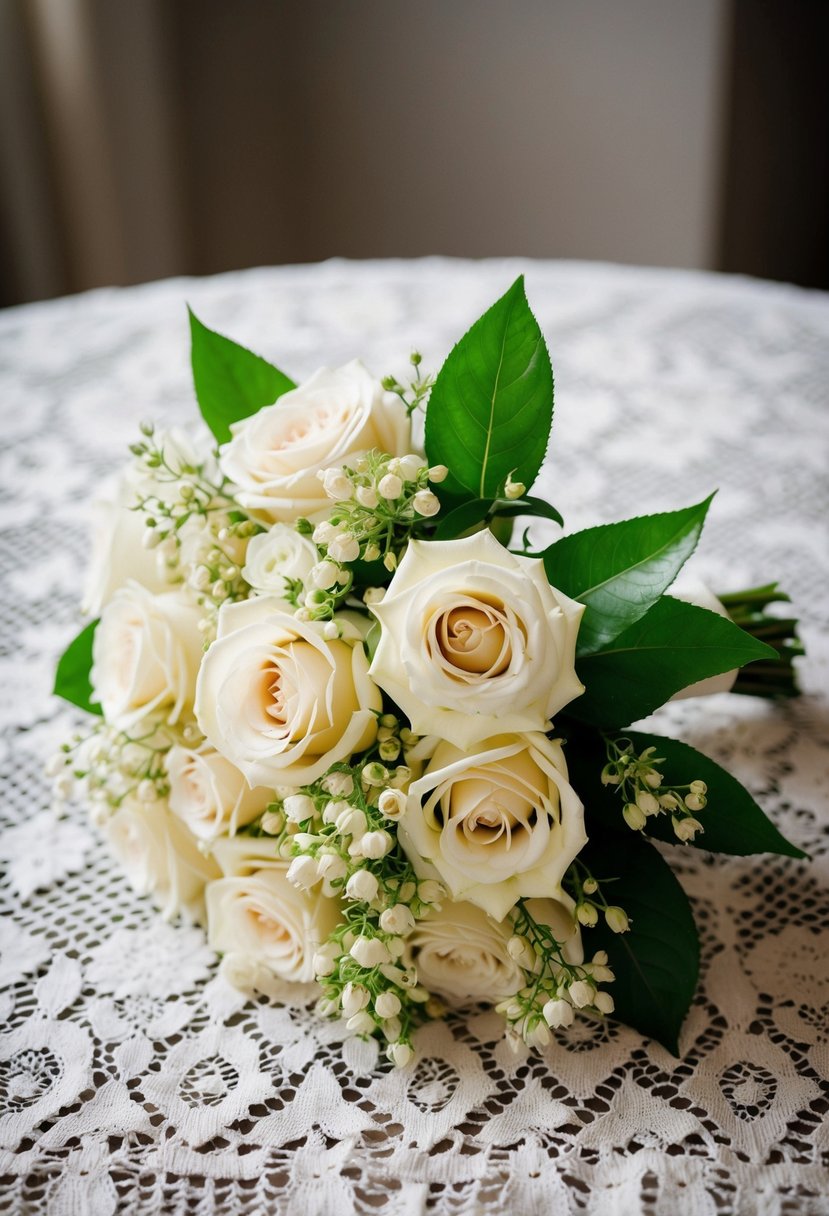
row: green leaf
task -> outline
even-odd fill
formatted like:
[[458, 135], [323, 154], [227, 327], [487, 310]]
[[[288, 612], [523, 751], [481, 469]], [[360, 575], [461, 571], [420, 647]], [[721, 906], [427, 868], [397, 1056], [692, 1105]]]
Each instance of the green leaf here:
[[[808, 855], [784, 838], [745, 788], [730, 774], [711, 759], [685, 743], [658, 735], [627, 731], [624, 736], [632, 742], [638, 755], [650, 746], [656, 747], [654, 765], [662, 774], [666, 786], [685, 786], [698, 779], [704, 781], [708, 787], [707, 805], [702, 811], [694, 812], [694, 817], [703, 825], [704, 831], [690, 843], [705, 850], [735, 855], [774, 853], [802, 859]], [[669, 843], [678, 844], [669, 813], [648, 817], [646, 833]], [[616, 794], [619, 815], [621, 815], [621, 801]]]
[[188, 307], [191, 333], [191, 357], [196, 398], [205, 421], [220, 444], [231, 438], [230, 425], [255, 413], [265, 406], [273, 404], [283, 393], [297, 387], [291, 379], [264, 359], [202, 324]]
[[576, 719], [608, 729], [624, 726], [649, 714], [669, 700], [674, 693], [706, 677], [726, 672], [750, 662], [777, 655], [772, 648], [752, 637], [730, 621], [705, 609], [663, 595], [642, 618], [618, 636], [607, 649], [583, 657], [577, 661], [576, 670], [587, 691], [568, 706], [568, 714]]
[[659, 1042], [675, 1056], [679, 1055], [678, 1036], [696, 989], [699, 971], [699, 941], [689, 901], [671, 869], [653, 846], [631, 832], [627, 835], [608, 833], [590, 841], [580, 856], [598, 879], [617, 878], [602, 890], [608, 901], [625, 909], [630, 919], [630, 931], [615, 935], [601, 919], [596, 927], [583, 931], [585, 952], [589, 958], [598, 949], [606, 949], [616, 980], [607, 986], [615, 1001], [615, 1018]]
[[527, 515], [549, 519], [563, 525], [563, 519], [557, 510], [544, 500], [529, 495], [517, 500], [511, 500], [495, 498], [475, 498], [461, 504], [440, 517], [433, 539], [440, 540], [452, 539], [465, 534], [483, 522], [496, 518], [511, 518], [521, 515]]
[[642, 617], [672, 583], [684, 563], [696, 547], [711, 500], [712, 496], [686, 509], [640, 517], [590, 528], [557, 540], [544, 553], [545, 568], [551, 585], [586, 605], [579, 632], [577, 654], [584, 655], [597, 651]]
[[534, 481], [544, 459], [553, 413], [553, 379], [549, 356], [541, 331], [528, 305], [522, 276], [471, 328], [450, 352], [431, 391], [425, 421], [425, 449], [429, 464], [446, 464], [451, 472], [441, 487], [449, 497], [459, 499], [492, 497], [501, 490], [509, 473], [529, 487]]
[[86, 626], [70, 644], [64, 652], [57, 665], [53, 693], [90, 713], [102, 715], [101, 706], [91, 701], [92, 689], [90, 679], [94, 633], [99, 622], [97, 618]]

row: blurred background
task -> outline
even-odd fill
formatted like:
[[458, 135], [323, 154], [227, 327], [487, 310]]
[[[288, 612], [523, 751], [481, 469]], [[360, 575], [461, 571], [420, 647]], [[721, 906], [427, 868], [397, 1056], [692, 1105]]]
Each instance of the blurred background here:
[[0, 0], [0, 305], [180, 274], [205, 274], [252, 265], [315, 261], [336, 255], [359, 258], [423, 255], [565, 257], [733, 271], [829, 288], [829, 3], [822, 0], [293, 0]]

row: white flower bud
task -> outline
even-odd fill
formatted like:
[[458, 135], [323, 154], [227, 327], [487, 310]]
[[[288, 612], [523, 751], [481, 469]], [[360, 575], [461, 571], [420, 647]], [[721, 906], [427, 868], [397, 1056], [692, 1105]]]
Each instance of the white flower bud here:
[[652, 788], [657, 788], [662, 785], [663, 775], [656, 770], [651, 769], [647, 771], [644, 777], [647, 784]]
[[301, 855], [293, 859], [287, 871], [287, 877], [290, 882], [301, 889], [308, 890], [312, 888], [319, 878], [317, 863], [315, 859], [306, 855]]
[[407, 803], [407, 797], [403, 790], [388, 788], [381, 793], [377, 804], [379, 812], [392, 821], [397, 821], [405, 811]]
[[687, 809], [697, 812], [705, 808], [707, 802], [704, 796], [694, 793], [690, 793], [684, 796], [684, 803]]
[[352, 1033], [360, 1035], [367, 1034], [371, 1034], [375, 1028], [375, 1021], [371, 1014], [367, 1011], [363, 1010], [347, 1020], [346, 1026]]
[[358, 936], [349, 952], [352, 958], [363, 968], [370, 969], [391, 961], [390, 956], [385, 944], [380, 939]]
[[335, 772], [327, 775], [322, 782], [323, 788], [331, 795], [338, 798], [347, 797], [353, 792], [354, 784], [353, 779], [350, 774], [342, 772]]
[[386, 593], [386, 589], [381, 587], [371, 587], [366, 589], [363, 595], [363, 601], [368, 606], [382, 602]]
[[329, 497], [338, 501], [342, 501], [350, 499], [353, 493], [352, 483], [340, 468], [329, 468], [324, 471], [320, 470], [317, 475], [322, 482], [324, 490]]
[[398, 903], [382, 912], [379, 922], [383, 932], [393, 935], [404, 936], [414, 928], [415, 920], [409, 908], [403, 904]]
[[400, 497], [403, 491], [403, 483], [400, 477], [392, 473], [388, 473], [381, 478], [377, 488], [380, 496], [388, 500], [395, 500]]
[[285, 798], [283, 805], [284, 812], [288, 820], [294, 823], [306, 821], [314, 815], [315, 809], [314, 802], [308, 795], [296, 794]]
[[551, 1040], [550, 1030], [544, 1021], [539, 1019], [535, 1024], [525, 1031], [524, 1038], [527, 1045], [541, 1048], [547, 1046]]
[[532, 970], [535, 964], [536, 958], [535, 954], [529, 942], [525, 937], [517, 935], [513, 935], [507, 943], [507, 950], [511, 958], [526, 969]]
[[597, 924], [598, 920], [598, 911], [595, 904], [588, 902], [582, 902], [577, 905], [576, 912], [577, 918], [580, 924], [586, 927], [591, 927]]
[[354, 837], [361, 837], [366, 829], [366, 816], [359, 808], [354, 808], [349, 805], [348, 809], [336, 818], [336, 829], [340, 835], [350, 835]]
[[358, 502], [364, 507], [368, 509], [374, 509], [378, 504], [378, 496], [376, 490], [371, 486], [359, 486], [356, 491], [356, 497]]
[[672, 823], [675, 834], [680, 841], [687, 842], [693, 841], [697, 833], [703, 832], [703, 826], [695, 819], [691, 817], [680, 819], [672, 816]]
[[609, 906], [605, 911], [605, 920], [609, 928], [615, 933], [623, 933], [627, 931], [629, 927], [629, 919], [623, 908], [616, 906]]
[[583, 892], [588, 895], [595, 894], [598, 889], [598, 883], [594, 878], [590, 877], [583, 882]]
[[382, 1029], [388, 1040], [396, 1040], [400, 1037], [403, 1028], [401, 1019], [395, 1016], [384, 1021]]
[[411, 453], [399, 458], [395, 462], [394, 472], [400, 475], [404, 481], [411, 482], [416, 480], [420, 470], [426, 467], [426, 461], [415, 453]]
[[405, 944], [402, 938], [394, 936], [389, 938], [386, 944], [390, 955], [393, 960], [399, 960], [405, 951]]
[[378, 878], [366, 869], [359, 869], [352, 874], [347, 883], [345, 889], [346, 895], [351, 899], [369, 903], [376, 898], [379, 887]]
[[390, 572], [396, 570], [398, 562], [397, 557], [394, 552], [389, 552], [384, 555], [383, 562], [386, 569]]
[[611, 994], [605, 991], [600, 991], [595, 994], [594, 1005], [602, 1014], [611, 1014], [615, 1008], [615, 1003]]
[[392, 762], [399, 757], [401, 748], [400, 741], [396, 738], [388, 738], [380, 742], [378, 749], [381, 759], [387, 762]]
[[345, 859], [337, 854], [331, 853], [325, 853], [317, 861], [319, 875], [330, 883], [344, 877], [348, 869]]
[[512, 501], [521, 498], [526, 492], [526, 486], [523, 482], [517, 481], [513, 481], [510, 473], [506, 480], [504, 493], [506, 498]]
[[323, 521], [315, 527], [312, 536], [314, 543], [318, 545], [328, 545], [338, 536], [343, 529], [343, 524], [332, 525], [329, 521]]
[[444, 481], [448, 475], [449, 471], [448, 467], [444, 465], [436, 465], [431, 467], [430, 468], [428, 474], [429, 481], [433, 483], [440, 483]]
[[425, 903], [434, 904], [440, 900], [443, 894], [443, 889], [439, 883], [433, 880], [426, 880], [418, 883], [417, 893], [420, 900]]
[[312, 568], [309, 574], [309, 580], [313, 587], [321, 590], [325, 590], [329, 589], [337, 583], [339, 572], [338, 566], [333, 561], [323, 560]]
[[343, 799], [338, 799], [327, 803], [323, 810], [322, 816], [324, 824], [335, 824], [339, 817], [349, 812], [353, 809], [350, 803]]
[[623, 809], [623, 817], [629, 828], [635, 831], [640, 831], [645, 827], [647, 820], [645, 812], [635, 803], [627, 803]]
[[362, 771], [361, 776], [362, 782], [368, 786], [380, 786], [385, 784], [388, 780], [389, 774], [385, 766], [377, 762], [373, 762], [365, 766]]
[[351, 533], [343, 533], [334, 540], [329, 546], [329, 555], [336, 561], [342, 563], [354, 562], [360, 555], [360, 546], [358, 540]]
[[413, 1058], [414, 1053], [412, 1048], [407, 1044], [401, 1041], [397, 1041], [389, 1045], [387, 1049], [387, 1056], [392, 1063], [397, 1067], [402, 1068], [409, 1064]]
[[383, 830], [365, 832], [361, 840], [361, 853], [364, 857], [374, 860], [384, 857], [393, 848], [393, 840], [389, 833]]
[[422, 490], [417, 492], [414, 496], [412, 505], [416, 513], [425, 517], [431, 517], [437, 514], [440, 510], [440, 501], [435, 494], [428, 490]]
[[339, 952], [339, 948], [332, 943], [326, 943], [314, 954], [312, 963], [315, 975], [322, 977], [332, 974], [335, 969], [337, 959]]
[[593, 985], [583, 980], [577, 980], [570, 985], [568, 989], [569, 995], [573, 1005], [578, 1008], [582, 1008], [591, 1005], [594, 999], [596, 990]]
[[341, 998], [342, 1010], [346, 1017], [352, 1017], [368, 1005], [370, 998], [369, 992], [361, 985], [350, 982], [344, 986]]
[[550, 999], [543, 1007], [543, 1015], [548, 1025], [552, 1028], [562, 1028], [571, 1025], [574, 1019], [574, 1011], [571, 1003], [563, 999]]
[[645, 815], [653, 815], [658, 813], [660, 809], [658, 800], [653, 794], [645, 790], [639, 790], [636, 795], [636, 804]]
[[144, 803], [151, 803], [156, 801], [158, 797], [158, 792], [154, 782], [148, 779], [144, 779], [138, 784], [137, 795], [139, 800]]
[[694, 794], [702, 796], [706, 795], [708, 790], [707, 784], [701, 780], [695, 780], [690, 783], [690, 791]]
[[397, 995], [391, 992], [383, 992], [376, 997], [374, 1004], [375, 1011], [380, 1018], [385, 1019], [397, 1017], [401, 1009], [401, 1002]]
[[408, 880], [400, 886], [398, 893], [398, 902], [408, 904], [414, 898], [417, 893], [418, 888], [416, 883], [412, 880]]

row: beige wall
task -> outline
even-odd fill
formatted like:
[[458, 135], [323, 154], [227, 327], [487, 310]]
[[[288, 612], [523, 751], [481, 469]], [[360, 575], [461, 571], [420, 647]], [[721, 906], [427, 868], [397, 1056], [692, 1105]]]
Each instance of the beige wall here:
[[[26, 181], [18, 115], [29, 102], [18, 89], [14, 125], [16, 197], [8, 193], [3, 245], [15, 255], [13, 211], [25, 216], [28, 249], [60, 248], [60, 270], [39, 277], [64, 289], [269, 262], [312, 260], [338, 254], [358, 257], [423, 254], [560, 256], [701, 267], [713, 266], [719, 201], [718, 173], [727, 0], [233, 0], [2, 0], [0, 9], [26, 11], [27, 41], [40, 109], [26, 139], [37, 149]], [[0, 119], [12, 133], [11, 107]]]

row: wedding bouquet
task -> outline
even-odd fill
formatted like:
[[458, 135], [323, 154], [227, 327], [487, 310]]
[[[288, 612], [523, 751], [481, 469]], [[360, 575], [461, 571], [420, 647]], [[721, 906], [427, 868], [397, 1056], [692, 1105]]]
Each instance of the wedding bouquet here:
[[344, 1019], [348, 1033], [380, 1037], [397, 1066], [413, 1058], [413, 1029], [451, 1007], [486, 1002], [502, 1013], [508, 1040], [541, 1047], [576, 1018], [615, 1016], [677, 1052], [677, 1035], [697, 982], [699, 944], [689, 903], [670, 868], [671, 844], [741, 855], [766, 851], [799, 857], [744, 788], [712, 760], [679, 741], [630, 728], [673, 697], [726, 689], [763, 695], [794, 693], [795, 622], [766, 612], [785, 596], [773, 585], [723, 598], [674, 582], [696, 547], [711, 501], [561, 535], [537, 552], [527, 531], [511, 539], [516, 518], [564, 524], [555, 506], [528, 493], [545, 459], [553, 412], [553, 378], [547, 349], [519, 279], [460, 340], [433, 381], [413, 354], [409, 381], [375, 380], [359, 362], [320, 370], [299, 386], [269, 363], [190, 317], [195, 391], [209, 435], [158, 430], [146, 423], [109, 501], [102, 503], [85, 607], [93, 619], [62, 655], [54, 691], [94, 716], [52, 763], [59, 797], [80, 793], [136, 889], [155, 898], [164, 913], [202, 921], [230, 982], [279, 997], [285, 982], [315, 985], [320, 1015]]

